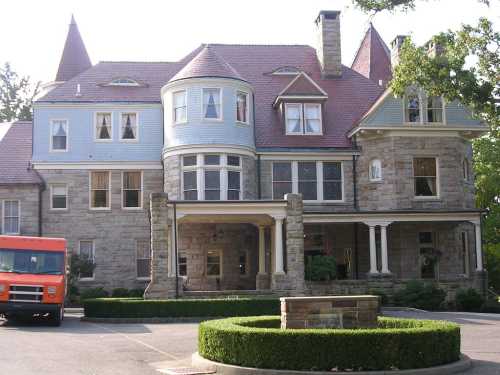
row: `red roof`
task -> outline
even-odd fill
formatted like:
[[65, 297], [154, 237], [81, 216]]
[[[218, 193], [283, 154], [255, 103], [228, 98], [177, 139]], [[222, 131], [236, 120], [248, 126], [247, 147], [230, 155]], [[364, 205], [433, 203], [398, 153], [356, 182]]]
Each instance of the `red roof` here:
[[41, 179], [35, 171], [30, 168], [30, 163], [32, 152], [32, 125], [31, 121], [18, 121], [11, 124], [0, 124], [0, 128], [10, 126], [5, 135], [0, 141], [0, 184], [37, 184], [41, 183]]

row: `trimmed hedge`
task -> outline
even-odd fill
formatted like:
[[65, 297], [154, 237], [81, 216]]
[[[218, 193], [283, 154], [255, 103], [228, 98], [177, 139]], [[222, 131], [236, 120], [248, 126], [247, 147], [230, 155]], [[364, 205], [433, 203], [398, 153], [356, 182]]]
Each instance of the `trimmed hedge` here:
[[379, 317], [379, 329], [279, 329], [280, 318], [276, 316], [235, 318], [207, 321], [200, 324], [198, 346], [199, 354], [204, 358], [218, 362], [248, 367], [274, 369], [318, 371], [345, 370], [364, 371], [375, 370], [413, 369], [441, 365], [459, 360], [460, 352], [460, 329], [457, 324], [439, 321], [387, 318]]
[[84, 300], [84, 313], [86, 317], [95, 318], [148, 318], [191, 317], [224, 317], [280, 314], [280, 301], [276, 299], [252, 299], [248, 298], [230, 299], [168, 300], [154, 300], [132, 299], [110, 298], [102, 298], [98, 299]]

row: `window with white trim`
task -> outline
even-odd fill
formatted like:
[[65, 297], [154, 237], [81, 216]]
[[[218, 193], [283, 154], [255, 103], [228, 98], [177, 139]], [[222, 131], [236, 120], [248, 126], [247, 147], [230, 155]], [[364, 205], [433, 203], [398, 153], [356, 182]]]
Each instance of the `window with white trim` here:
[[90, 174], [90, 207], [93, 209], [110, 209], [110, 171], [92, 171]]
[[4, 200], [2, 206], [2, 214], [3, 218], [2, 223], [2, 233], [6, 235], [15, 235], [20, 234], [20, 200]]
[[121, 113], [121, 123], [120, 140], [125, 141], [134, 141], [138, 139], [138, 122], [137, 117], [138, 117], [137, 113], [133, 112], [126, 113]]
[[173, 122], [176, 124], [181, 123], [185, 123], [187, 120], [187, 93], [186, 89], [181, 91], [173, 92]]
[[322, 162], [323, 170], [323, 200], [328, 201], [339, 201], [343, 200], [343, 185], [342, 162]]
[[108, 112], [98, 112], [95, 116], [95, 141], [112, 141], [112, 114]]
[[249, 120], [249, 109], [248, 105], [249, 101], [248, 99], [249, 97], [248, 93], [240, 91], [237, 91], [236, 100], [236, 121], [242, 123], [248, 124]]
[[94, 278], [95, 253], [94, 240], [79, 240], [79, 246], [78, 253], [80, 260], [88, 264], [80, 270], [79, 279], [90, 279]]
[[221, 276], [221, 251], [219, 250], [208, 250], [207, 252], [206, 263], [206, 275], [209, 276]]
[[310, 162], [297, 162], [298, 172], [298, 191], [302, 196], [303, 200], [317, 200], [317, 173], [316, 162]]
[[136, 248], [137, 274], [137, 278], [145, 279], [149, 279], [151, 275], [151, 247], [149, 239], [141, 239], [136, 241]]
[[408, 93], [405, 97], [405, 121], [409, 123], [421, 123], [421, 100], [420, 95], [417, 91], [413, 91]]
[[50, 186], [51, 202], [51, 210], [66, 210], [68, 207], [68, 188], [67, 184], [54, 184]]
[[437, 162], [436, 158], [430, 157], [419, 157], [413, 159], [414, 188], [416, 197], [438, 197], [438, 185], [437, 166]]
[[373, 159], [370, 161], [369, 172], [369, 177], [370, 181], [378, 181], [382, 180], [382, 169], [381, 160], [379, 159]]
[[432, 123], [443, 123], [443, 101], [442, 97], [438, 96], [427, 96], [427, 122]]
[[210, 120], [222, 120], [221, 107], [221, 89], [217, 88], [204, 88], [202, 92], [203, 92], [203, 118]]
[[178, 260], [179, 277], [180, 276], [187, 276], [187, 256], [186, 254], [181, 252], [179, 255]]
[[272, 184], [273, 192], [273, 199], [284, 199], [284, 196], [288, 193], [292, 193], [293, 189], [292, 182], [292, 162], [273, 162], [272, 173], [273, 180]]
[[51, 151], [67, 151], [68, 147], [68, 120], [51, 120], [50, 128], [51, 130]]
[[322, 127], [321, 104], [315, 103], [285, 103], [285, 112], [286, 134], [290, 135], [311, 134], [322, 134]]
[[126, 209], [129, 208], [142, 208], [142, 197], [143, 193], [142, 178], [142, 172], [138, 171], [127, 171], [122, 173], [122, 207]]
[[464, 181], [468, 181], [470, 180], [469, 169], [469, 162], [467, 158], [464, 158], [462, 162], [462, 172]]

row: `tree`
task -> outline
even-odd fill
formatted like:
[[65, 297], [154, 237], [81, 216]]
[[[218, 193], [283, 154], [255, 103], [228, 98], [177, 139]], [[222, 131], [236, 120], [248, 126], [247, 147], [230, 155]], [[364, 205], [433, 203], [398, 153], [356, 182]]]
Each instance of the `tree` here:
[[5, 63], [4, 67], [0, 67], [0, 122], [19, 120], [32, 120], [32, 101], [39, 92], [40, 82], [37, 82], [33, 87], [28, 76], [20, 77], [16, 72], [12, 70], [9, 63]]
[[[365, 12], [372, 12], [377, 13], [386, 10], [393, 11], [397, 9], [405, 11], [410, 9], [414, 9], [417, 1], [415, 0], [353, 0], [353, 3]], [[483, 4], [489, 5], [490, 1], [488, 0], [475, 0]]]

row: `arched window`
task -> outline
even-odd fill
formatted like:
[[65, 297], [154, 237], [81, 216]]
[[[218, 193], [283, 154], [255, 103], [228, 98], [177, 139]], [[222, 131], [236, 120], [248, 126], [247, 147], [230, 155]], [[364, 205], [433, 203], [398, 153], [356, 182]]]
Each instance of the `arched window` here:
[[118, 78], [113, 80], [107, 85], [112, 86], [129, 86], [136, 87], [141, 85], [135, 80], [128, 78]]
[[462, 164], [463, 177], [464, 181], [469, 181], [469, 166], [467, 158], [464, 158]]
[[382, 170], [381, 161], [378, 159], [374, 159], [370, 161], [369, 174], [370, 181], [380, 181], [382, 178]]

